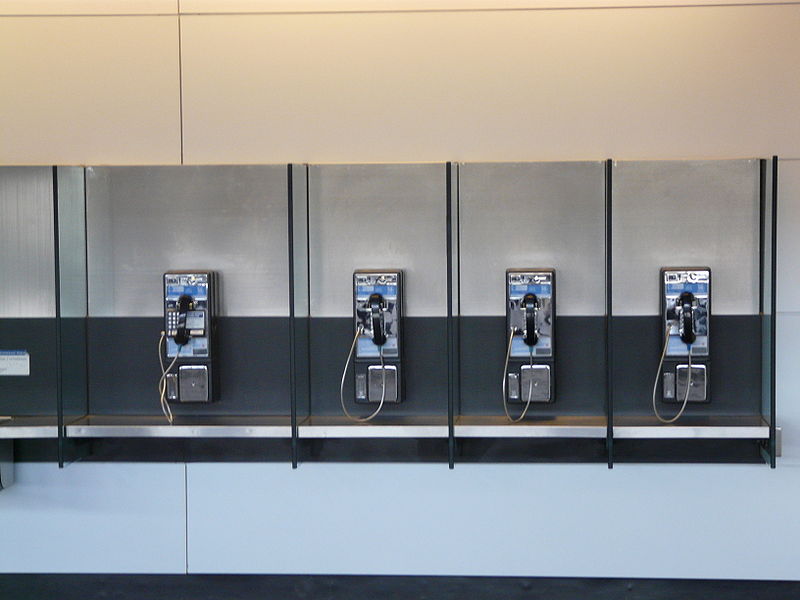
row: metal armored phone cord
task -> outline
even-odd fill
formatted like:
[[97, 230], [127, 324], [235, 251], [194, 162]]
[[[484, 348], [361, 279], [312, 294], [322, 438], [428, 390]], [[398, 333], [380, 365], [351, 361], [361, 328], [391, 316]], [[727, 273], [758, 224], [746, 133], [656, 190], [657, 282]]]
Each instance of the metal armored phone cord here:
[[386, 394], [386, 372], [383, 354], [383, 346], [379, 347], [379, 353], [382, 376], [382, 391], [380, 403], [375, 411], [366, 417], [356, 417], [350, 414], [346, 406], [344, 395], [344, 388], [347, 371], [353, 355], [359, 337], [363, 332], [363, 325], [359, 324], [354, 337], [343, 372], [340, 384], [340, 400], [343, 411], [346, 417], [352, 421], [360, 423], [368, 422], [377, 416], [383, 408]]
[[687, 406], [692, 382], [692, 348], [691, 344], [687, 344], [688, 352], [688, 370], [686, 390], [685, 396], [680, 410], [675, 416], [670, 419], [665, 419], [658, 413], [656, 397], [658, 385], [669, 342], [669, 336], [672, 326], [672, 322], [669, 322], [666, 329], [665, 336], [665, 343], [662, 352], [653, 388], [652, 399], [653, 410], [656, 417], [662, 424], [670, 424], [676, 422], [683, 414]]
[[[530, 406], [532, 398], [533, 378], [533, 373], [531, 370], [531, 375], [529, 381], [528, 399], [525, 407], [521, 415], [516, 419], [511, 417], [508, 409], [507, 392], [508, 367], [514, 334], [516, 332], [515, 328], [510, 328], [509, 343], [508, 343], [503, 372], [502, 390], [503, 396], [503, 405], [505, 413], [509, 421], [513, 423], [518, 423], [524, 419]], [[530, 350], [530, 366], [533, 367], [533, 348], [531, 345]]]
[[168, 367], [164, 369], [163, 352], [163, 345], [166, 335], [164, 331], [161, 332], [158, 348], [159, 360], [161, 368], [162, 374], [158, 384], [158, 389], [160, 397], [160, 404], [163, 413], [171, 426], [173, 423], [173, 415], [166, 397], [166, 377], [172, 369], [180, 356], [180, 352], [184, 345], [179, 345], [177, 349], [175, 357]]

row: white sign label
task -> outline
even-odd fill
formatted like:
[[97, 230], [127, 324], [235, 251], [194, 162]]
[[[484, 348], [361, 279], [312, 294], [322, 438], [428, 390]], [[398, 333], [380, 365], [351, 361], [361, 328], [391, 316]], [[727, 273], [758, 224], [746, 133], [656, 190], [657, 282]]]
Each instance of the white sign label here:
[[30, 357], [27, 351], [21, 350], [0, 350], [0, 376], [30, 376]]

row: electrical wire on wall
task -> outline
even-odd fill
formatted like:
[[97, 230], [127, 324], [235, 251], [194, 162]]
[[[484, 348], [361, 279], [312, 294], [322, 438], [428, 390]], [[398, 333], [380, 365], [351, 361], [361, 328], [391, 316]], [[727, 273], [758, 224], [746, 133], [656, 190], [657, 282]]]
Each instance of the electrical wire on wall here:
[[352, 421], [360, 423], [364, 423], [372, 420], [380, 413], [385, 403], [386, 391], [386, 371], [383, 353], [383, 346], [379, 347], [379, 354], [382, 377], [382, 389], [381, 398], [378, 406], [374, 412], [365, 417], [357, 417], [353, 415], [348, 411], [344, 397], [344, 389], [347, 371], [353, 356], [358, 339], [364, 330], [363, 325], [359, 324], [352, 342], [341, 378], [340, 387], [340, 400], [343, 411], [346, 417]]
[[164, 342], [166, 338], [166, 332], [161, 330], [158, 348], [159, 361], [161, 368], [161, 376], [158, 383], [158, 389], [160, 400], [161, 409], [169, 424], [172, 425], [174, 418], [166, 396], [167, 383], [166, 379], [179, 358], [183, 345], [178, 345], [175, 357], [166, 369], [164, 364], [163, 355]]
[[516, 418], [512, 418], [509, 411], [507, 395], [507, 377], [508, 367], [513, 340], [514, 336], [517, 331], [514, 327], [510, 331], [503, 373], [502, 389], [503, 401], [503, 405], [506, 416], [510, 422], [515, 423], [521, 422], [525, 417], [530, 407], [532, 399], [533, 383], [533, 346], [529, 347], [529, 351], [531, 372], [529, 377], [528, 396], [525, 407], [521, 415]]
[[675, 422], [683, 415], [688, 403], [692, 381], [692, 345], [687, 343], [688, 355], [688, 370], [686, 390], [682, 405], [678, 413], [673, 417], [669, 419], [662, 417], [657, 408], [657, 391], [662, 369], [668, 348], [673, 321], [668, 321], [665, 333], [665, 341], [661, 355], [654, 383], [652, 395], [652, 405], [655, 416], [662, 424], [670, 424]]

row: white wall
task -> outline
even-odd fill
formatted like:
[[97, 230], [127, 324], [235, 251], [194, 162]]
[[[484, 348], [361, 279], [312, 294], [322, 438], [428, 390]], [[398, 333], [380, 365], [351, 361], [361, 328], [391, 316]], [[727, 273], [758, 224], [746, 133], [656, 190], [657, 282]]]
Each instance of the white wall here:
[[[0, 16], [0, 164], [98, 164], [322, 161], [529, 160], [628, 158], [707, 158], [772, 155], [800, 158], [800, 5], [773, 6], [386, 13], [187, 15], [180, 18], [182, 63], [179, 59], [177, 3], [152, 1], [150, 13], [94, 17], [100, 3], [63, 1], [26, 3], [27, 16]], [[800, 229], [800, 161], [781, 162], [778, 385], [779, 421], [784, 430], [784, 456], [775, 472], [759, 465], [618, 465], [610, 472], [602, 465], [460, 465], [452, 472], [444, 465], [306, 464], [294, 472], [285, 464], [198, 464], [178, 465], [75, 464], [60, 472], [53, 465], [18, 464], [16, 486], [0, 495], [0, 571], [355, 573], [405, 573], [798, 579], [796, 499], [800, 490], [800, 411], [793, 369], [800, 356], [800, 288], [793, 273]], [[220, 3], [184, 0], [186, 10], [219, 12]], [[273, 9], [281, 2], [251, 0], [243, 10]], [[20, 13], [19, 2], [0, 2], [0, 14]]]
[[800, 55], [800, 6], [561, 11], [192, 16], [183, 18], [184, 155], [187, 162], [368, 162], [554, 160], [618, 158], [709, 158], [778, 155], [799, 156], [800, 66], [788, 58]]
[[61, 572], [177, 573], [185, 570], [185, 466], [181, 464], [83, 464], [60, 470], [53, 463], [17, 464], [15, 483], [0, 494], [0, 572]]
[[[800, 121], [796, 116], [800, 91], [800, 17], [799, 4], [595, 9], [339, 13], [185, 14], [163, 14], [170, 2], [153, 0], [154, 14], [85, 16], [0, 16], [0, 164], [130, 164], [223, 163], [475, 161], [664, 158], [723, 158], [772, 155], [800, 158]], [[242, 4], [274, 7], [278, 0], [215, 3], [229, 11]], [[85, 11], [97, 10], [97, 2], [63, 0], [62, 5], [78, 4]], [[10, 13], [18, 2], [0, 0], [0, 15]], [[51, 7], [55, 0], [30, 0], [29, 5]], [[501, 7], [519, 3], [509, 0], [484, 0]], [[458, 0], [430, 0], [432, 4], [455, 5]], [[207, 10], [210, 2], [195, 2], [195, 10]], [[341, 2], [366, 6], [368, 0]]]
[[794, 517], [800, 486], [797, 468], [782, 465], [777, 473], [762, 466], [714, 465], [619, 465], [610, 471], [603, 465], [461, 465], [449, 472], [446, 465], [304, 465], [296, 472], [274, 465], [215, 465], [189, 465], [189, 567], [192, 572], [231, 573], [418, 574], [549, 576], [797, 579], [799, 521]]
[[0, 164], [76, 164], [175, 163], [180, 161], [180, 123], [177, 17], [161, 16], [109, 16], [71, 17], [0, 17]]

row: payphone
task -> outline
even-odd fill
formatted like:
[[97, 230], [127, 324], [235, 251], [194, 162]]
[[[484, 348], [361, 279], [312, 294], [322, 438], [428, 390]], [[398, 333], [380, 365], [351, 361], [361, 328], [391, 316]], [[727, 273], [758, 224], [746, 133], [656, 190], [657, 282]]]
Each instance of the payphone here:
[[[709, 381], [709, 324], [711, 305], [711, 273], [708, 267], [661, 268], [660, 277], [662, 338], [663, 348], [653, 391], [653, 410], [658, 420], [664, 424], [674, 423], [682, 416], [689, 402], [708, 402], [710, 398]], [[658, 410], [657, 399], [659, 387], [662, 401], [668, 403], [682, 403], [677, 415], [668, 419], [661, 416]]]
[[[555, 293], [555, 271], [551, 269], [507, 269], [506, 274], [506, 330], [508, 339], [502, 385], [503, 403], [507, 418], [512, 422], [518, 422], [524, 419], [532, 403], [548, 403], [553, 401], [554, 395], [553, 375], [554, 367]], [[515, 418], [511, 417], [508, 403], [522, 403], [526, 406], [520, 416]]]
[[[401, 270], [356, 270], [353, 275], [353, 307], [354, 337], [340, 383], [340, 398], [343, 412], [349, 419], [359, 422], [366, 422], [376, 417], [386, 403], [399, 403], [402, 399], [402, 337], [401, 333], [403, 302], [402, 297], [403, 275]], [[344, 388], [347, 370], [354, 353], [354, 391], [353, 398], [356, 403], [377, 404], [375, 410], [366, 417], [355, 417], [348, 411]]]
[[[193, 403], [211, 402], [216, 398], [217, 386], [214, 367], [217, 301], [217, 275], [211, 271], [175, 271], [165, 273], [163, 277], [164, 328], [159, 344], [159, 358], [161, 362], [162, 375], [159, 381], [159, 391], [162, 410], [171, 423], [172, 417], [168, 402]], [[165, 359], [169, 366], [165, 367]]]

